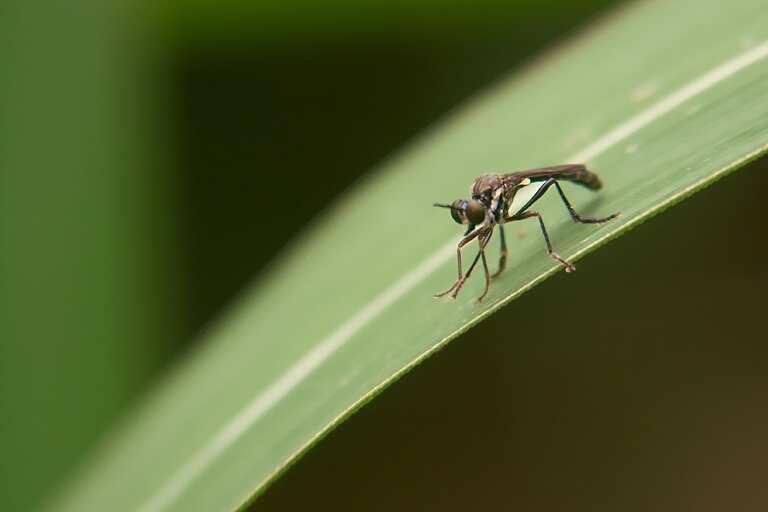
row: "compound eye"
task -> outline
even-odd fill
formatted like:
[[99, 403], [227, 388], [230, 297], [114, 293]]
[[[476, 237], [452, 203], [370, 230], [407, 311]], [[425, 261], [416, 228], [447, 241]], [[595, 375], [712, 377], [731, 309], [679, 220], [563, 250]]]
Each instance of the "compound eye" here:
[[467, 202], [463, 200], [457, 200], [452, 203], [450, 208], [452, 217], [455, 222], [460, 224], [464, 224], [466, 219], [464, 212], [467, 206]]
[[475, 225], [479, 225], [483, 223], [485, 219], [486, 213], [485, 206], [481, 201], [473, 200], [469, 201], [465, 208], [465, 213], [466, 217], [470, 224]]

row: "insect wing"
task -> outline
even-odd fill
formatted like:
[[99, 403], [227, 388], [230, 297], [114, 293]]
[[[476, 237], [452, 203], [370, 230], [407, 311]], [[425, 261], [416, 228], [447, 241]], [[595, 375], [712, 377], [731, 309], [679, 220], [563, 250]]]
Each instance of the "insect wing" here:
[[509, 183], [517, 184], [528, 178], [532, 182], [542, 182], [554, 178], [554, 179], [574, 182], [593, 190], [597, 190], [601, 188], [602, 184], [596, 174], [590, 171], [582, 164], [567, 164], [563, 165], [534, 169], [507, 174], [502, 177]]

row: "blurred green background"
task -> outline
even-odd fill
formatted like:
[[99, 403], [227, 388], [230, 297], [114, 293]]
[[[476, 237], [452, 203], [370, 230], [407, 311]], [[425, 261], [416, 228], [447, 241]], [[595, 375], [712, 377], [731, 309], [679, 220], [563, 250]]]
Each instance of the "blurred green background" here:
[[[354, 180], [464, 99], [604, 9], [609, 0], [433, 1], [264, 0], [130, 2], [5, 0], [0, 6], [0, 511], [30, 510], [48, 494], [95, 440], [193, 339], [195, 334], [325, 206]], [[501, 488], [542, 506], [577, 504], [585, 473], [620, 490], [630, 485], [612, 470], [578, 472], [571, 446], [583, 446], [567, 437], [609, 436], [619, 456], [631, 461], [652, 443], [628, 421], [650, 411], [660, 439], [667, 433], [655, 423], [675, 402], [646, 410], [638, 405], [666, 395], [662, 384], [685, 386], [686, 378], [744, 374], [754, 378], [766, 327], [753, 319], [766, 311], [766, 211], [756, 191], [766, 189], [762, 160], [681, 206], [674, 230], [657, 219], [592, 255], [581, 273], [550, 280], [437, 355], [335, 431], [271, 489], [254, 507], [262, 510], [373, 508], [465, 508], [472, 503], [503, 510], [510, 504]], [[553, 353], [565, 354], [532, 378], [536, 399], [497, 394], [498, 388], [525, 389], [526, 366], [494, 367], [494, 362], [521, 356], [502, 353], [523, 338], [528, 364]], [[725, 321], [739, 316], [745, 330], [731, 367], [716, 367], [734, 334]], [[685, 361], [703, 337], [711, 359], [676, 376], [671, 361]], [[621, 408], [626, 395], [604, 387], [618, 372], [637, 401], [631, 411]], [[734, 237], [739, 254], [719, 252], [721, 238]], [[754, 467], [726, 459], [758, 480], [766, 465]], [[674, 432], [682, 436], [699, 416], [687, 415]], [[741, 405], [748, 409], [764, 398], [764, 386]], [[492, 442], [510, 435], [519, 441], [502, 449]], [[610, 409], [620, 419], [592, 425]], [[621, 367], [630, 360], [663, 366]], [[735, 211], [742, 222], [711, 211]], [[671, 338], [689, 340], [664, 351]], [[616, 346], [615, 332], [632, 333]], [[561, 422], [576, 425], [576, 430], [557, 430]], [[610, 451], [610, 446], [593, 441], [595, 450]], [[702, 407], [701, 418], [720, 410]], [[669, 463], [641, 458], [638, 464]], [[467, 169], [469, 183], [480, 170]], [[765, 443], [751, 444], [765, 455]], [[639, 490], [655, 484], [639, 481]]]

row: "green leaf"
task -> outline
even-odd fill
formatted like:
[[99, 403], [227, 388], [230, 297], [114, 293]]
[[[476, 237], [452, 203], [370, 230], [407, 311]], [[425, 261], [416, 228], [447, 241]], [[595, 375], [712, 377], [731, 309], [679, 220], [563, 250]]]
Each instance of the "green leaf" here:
[[432, 298], [455, 281], [455, 247], [462, 229], [430, 204], [467, 196], [467, 188], [479, 173], [499, 173], [570, 162], [587, 162], [606, 185], [598, 194], [565, 183], [565, 192], [580, 214], [602, 216], [619, 210], [623, 216], [604, 225], [575, 225], [554, 192], [536, 204], [546, 222], [555, 250], [572, 261], [765, 151], [768, 140], [768, 12], [757, 2], [678, 1], [634, 3], [522, 72], [503, 80], [388, 161], [334, 204], [205, 335], [199, 349], [176, 367], [91, 460], [87, 468], [54, 504], [58, 510], [210, 511], [236, 509], [251, 500], [316, 441], [383, 388], [453, 338], [562, 267], [547, 256], [535, 219], [511, 226], [525, 231], [510, 237], [509, 266], [482, 303], [476, 303], [485, 283], [480, 274], [469, 280], [456, 301]]

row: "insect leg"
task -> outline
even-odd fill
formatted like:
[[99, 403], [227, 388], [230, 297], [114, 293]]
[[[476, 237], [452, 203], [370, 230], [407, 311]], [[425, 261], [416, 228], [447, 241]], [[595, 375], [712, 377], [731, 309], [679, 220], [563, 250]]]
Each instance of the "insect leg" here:
[[516, 215], [519, 215], [524, 212], [543, 196], [544, 193], [553, 185], [556, 187], [559, 194], [574, 221], [580, 223], [601, 223], [606, 222], [619, 216], [619, 213], [615, 213], [607, 217], [602, 218], [587, 216], [582, 216], [575, 211], [575, 210], [566, 197], [556, 178], [550, 178], [540, 186], [536, 192], [531, 198], [523, 207], [519, 209]]
[[555, 185], [560, 196], [567, 208], [573, 220], [579, 223], [589, 223], [593, 224], [606, 222], [619, 216], [621, 213], [614, 213], [606, 217], [601, 218], [589, 216], [582, 216], [577, 213], [566, 197], [559, 183], [555, 181]]
[[508, 253], [503, 226], [499, 225], [501, 246], [500, 255], [499, 266], [497, 272], [490, 276], [492, 280], [497, 277], [505, 270], [507, 259]]
[[435, 298], [443, 297], [455, 290], [455, 293], [451, 296], [456, 299], [456, 295], [476, 264], [480, 255], [476, 256], [473, 262], [470, 266], [468, 271], [465, 275], [463, 271], [461, 250], [465, 245], [473, 240], [486, 231], [488, 227], [482, 227], [466, 235], [459, 243], [457, 247], [458, 278], [452, 287], [444, 292], [435, 295]]
[[533, 217], [537, 217], [540, 224], [541, 230], [544, 237], [547, 248], [548, 254], [557, 261], [566, 267], [566, 272], [571, 272], [575, 270], [575, 266], [555, 252], [552, 247], [549, 236], [542, 218], [539, 212], [533, 211], [518, 213], [503, 220], [504, 223], [513, 221], [522, 220]]
[[[480, 242], [479, 255], [481, 256], [485, 274], [486, 282], [485, 289], [482, 295], [478, 298], [478, 302], [481, 302], [488, 292], [490, 288], [490, 284], [492, 277], [490, 274], [487, 263], [485, 252], [485, 248], [490, 240], [493, 233], [493, 229], [489, 229], [488, 233]], [[472, 269], [470, 268], [467, 273], [467, 278]], [[454, 299], [457, 292], [458, 294], [458, 289], [454, 294]], [[473, 265], [477, 262], [477, 256]]]
[[482, 258], [486, 279], [486, 287], [484, 293], [478, 298], [478, 302], [482, 301], [482, 300], [489, 291], [490, 283], [490, 277], [485, 254], [485, 249], [493, 233], [493, 227], [486, 226], [483, 238], [479, 238], [479, 250], [472, 263], [465, 274], [455, 283], [451, 297], [455, 300], [459, 292], [463, 285], [470, 276], [478, 261]]

